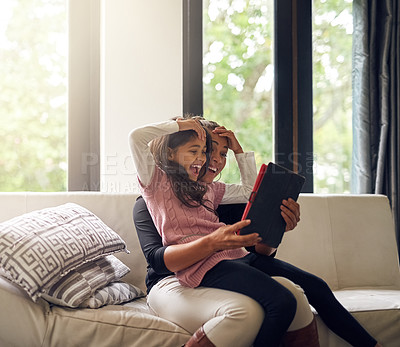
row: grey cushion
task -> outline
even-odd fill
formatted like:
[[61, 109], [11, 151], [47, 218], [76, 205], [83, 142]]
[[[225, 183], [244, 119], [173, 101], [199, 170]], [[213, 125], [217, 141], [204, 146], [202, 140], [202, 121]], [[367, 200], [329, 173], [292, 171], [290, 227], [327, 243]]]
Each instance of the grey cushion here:
[[138, 288], [128, 283], [121, 281], [113, 282], [95, 292], [93, 296], [81, 303], [79, 306], [85, 308], [98, 308], [105, 305], [113, 305], [118, 304], [132, 300], [138, 298], [145, 296], [145, 294]]
[[0, 265], [5, 271], [11, 280], [22, 287], [35, 301], [40, 294], [50, 287], [70, 271], [85, 263], [116, 252], [126, 250], [126, 245], [119, 235], [102, 222], [95, 214], [76, 204], [68, 203], [60, 206], [31, 212], [0, 223]]
[[92, 296], [97, 289], [102, 288], [111, 282], [118, 280], [128, 273], [130, 269], [112, 254], [103, 258], [85, 264], [70, 272], [55, 284], [48, 289], [42, 296], [47, 301], [58, 305], [70, 307], [78, 307], [80, 303]]

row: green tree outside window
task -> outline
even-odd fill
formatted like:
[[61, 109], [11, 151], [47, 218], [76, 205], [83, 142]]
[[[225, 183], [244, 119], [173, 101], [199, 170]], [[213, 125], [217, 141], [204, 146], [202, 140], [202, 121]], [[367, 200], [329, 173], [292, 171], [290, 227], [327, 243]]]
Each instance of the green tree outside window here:
[[2, 0], [0, 7], [2, 18], [0, 29], [0, 162], [0, 191], [66, 191], [67, 163], [67, 8], [66, 0]]
[[[273, 0], [233, 0], [227, 1], [205, 0], [203, 13], [204, 27], [203, 83], [204, 89], [204, 117], [217, 121], [235, 131], [244, 149], [255, 151], [257, 164], [273, 160], [273, 47]], [[352, 39], [352, 1], [327, 0], [314, 0], [313, 5], [313, 81], [314, 161], [314, 191], [324, 193], [339, 193], [349, 192], [350, 180], [352, 133], [351, 128], [351, 59]], [[239, 175], [234, 159], [230, 157], [228, 163], [228, 170], [224, 170], [222, 180], [226, 182], [237, 182]]]

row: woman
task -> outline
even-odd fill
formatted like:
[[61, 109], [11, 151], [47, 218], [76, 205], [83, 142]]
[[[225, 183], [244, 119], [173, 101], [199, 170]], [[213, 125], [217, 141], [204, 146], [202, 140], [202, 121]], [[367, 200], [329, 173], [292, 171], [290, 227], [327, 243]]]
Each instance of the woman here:
[[[265, 297], [264, 289], [278, 288], [264, 276], [283, 276], [302, 286], [311, 304], [318, 312], [321, 318], [332, 331], [354, 346], [380, 346], [336, 299], [327, 285], [323, 280], [292, 265], [269, 256], [252, 253], [233, 261], [221, 261], [203, 275], [199, 286], [227, 289], [245, 294], [247, 292], [253, 297], [261, 295]], [[201, 258], [201, 254], [213, 254], [214, 250], [237, 249], [237, 245], [233, 243], [233, 239], [238, 237], [232, 234], [243, 226], [245, 222], [240, 222], [230, 226], [224, 226], [195, 241], [199, 244], [198, 252], [187, 252], [189, 244], [172, 245], [166, 248], [164, 255], [165, 264], [171, 271], [178, 272], [194, 264]], [[162, 124], [155, 124], [148, 129], [157, 129], [158, 135], [170, 134], [192, 128], [199, 136], [198, 147], [203, 147], [205, 143], [201, 141], [204, 136], [200, 127], [192, 122], [186, 122], [184, 127], [168, 124], [169, 128], [166, 132], [162, 130]], [[204, 248], [206, 238], [218, 242], [218, 235], [227, 236], [230, 242], [225, 244], [226, 248], [219, 247], [210, 249]], [[172, 156], [172, 160], [188, 166], [183, 168], [189, 174], [198, 175], [195, 165], [178, 156]], [[197, 346], [199, 341], [205, 342], [206, 346], [213, 346], [212, 342], [204, 331], [199, 330], [195, 334], [193, 341]], [[253, 240], [257, 252], [268, 255], [275, 251], [266, 245], [260, 247], [257, 240]], [[226, 137], [229, 141], [230, 132], [224, 128], [220, 128], [213, 131], [220, 139]], [[261, 287], [249, 286], [247, 283], [264, 281], [266, 285]], [[294, 201], [285, 201], [282, 205], [283, 215], [288, 207]], [[215, 174], [224, 167], [213, 166], [211, 162], [211, 171]], [[135, 165], [148, 165], [148, 162], [140, 162], [136, 156]], [[239, 281], [236, 272], [241, 267], [241, 281]], [[264, 330], [262, 340], [267, 341], [268, 336]], [[140, 152], [133, 148], [133, 153], [140, 157]], [[215, 242], [207, 242], [211, 247], [215, 247]], [[198, 156], [196, 160], [203, 161], [202, 157]], [[146, 149], [142, 144], [141, 148], [145, 153]], [[224, 146], [233, 149], [232, 144]], [[275, 310], [275, 314], [281, 314], [279, 310]], [[225, 203], [229, 200], [224, 194]], [[268, 305], [272, 305], [273, 301], [269, 300]], [[186, 124], [190, 124], [190, 128], [186, 128]], [[298, 220], [298, 214], [293, 217]], [[262, 332], [261, 328], [257, 340]], [[273, 335], [273, 331], [267, 329]]]
[[[202, 338], [212, 341], [214, 345], [221, 346], [230, 345], [243, 346], [250, 345], [257, 332], [264, 314], [257, 303], [246, 297], [239, 294], [207, 288], [192, 289], [180, 286], [175, 277], [171, 276], [160, 280], [164, 276], [170, 274], [169, 270], [184, 266], [186, 261], [189, 266], [192, 259], [192, 255], [200, 253], [204, 243], [200, 245], [193, 243], [161, 247], [161, 240], [153, 225], [143, 200], [139, 200], [135, 205], [134, 217], [136, 226], [143, 250], [149, 264], [147, 283], [149, 290], [148, 303], [160, 316], [173, 321], [182, 326], [187, 330], [193, 332], [204, 322], [204, 330], [197, 334], [192, 339]], [[243, 152], [233, 133], [222, 128], [213, 136], [215, 149], [212, 155], [210, 168], [203, 177], [204, 182], [212, 181], [225, 166], [225, 157], [229, 147], [242, 159], [246, 156]], [[301, 289], [286, 279], [280, 277], [278, 281], [292, 290], [297, 300], [297, 313], [289, 329], [295, 330], [310, 325], [309, 330], [314, 333], [315, 341], [315, 324], [311, 324], [313, 316]], [[232, 233], [225, 230], [218, 230], [209, 238], [203, 239], [214, 245], [218, 243], [220, 248], [235, 248], [256, 245], [253, 239], [250, 243], [247, 237], [238, 236], [232, 237]], [[288, 231], [296, 226], [299, 216], [299, 206], [293, 201], [285, 202], [286, 206], [282, 206], [283, 215], [288, 225]], [[231, 207], [235, 209], [240, 208], [235, 214], [239, 220], [244, 205]], [[229, 314], [220, 310], [224, 308], [223, 300], [229, 301], [228, 306]], [[253, 155], [247, 155], [244, 164], [249, 160], [248, 166], [252, 166]], [[201, 310], [192, 311], [194, 303], [199, 303]], [[272, 253], [271, 249], [263, 247], [262, 251]], [[288, 333], [287, 340], [294, 335]], [[222, 220], [224, 212], [219, 211]], [[229, 139], [230, 146], [224, 136]], [[219, 315], [215, 316], [216, 308]], [[189, 346], [194, 341], [188, 341]], [[227, 335], [228, 328], [231, 333]], [[187, 309], [188, 304], [192, 309]]]

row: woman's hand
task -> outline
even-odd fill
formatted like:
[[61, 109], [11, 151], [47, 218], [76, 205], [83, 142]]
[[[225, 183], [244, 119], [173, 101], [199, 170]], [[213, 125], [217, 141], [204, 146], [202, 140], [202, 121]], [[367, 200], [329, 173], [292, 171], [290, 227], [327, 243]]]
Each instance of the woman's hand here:
[[205, 237], [208, 238], [209, 244], [213, 252], [224, 250], [233, 249], [244, 247], [254, 246], [262, 240], [257, 233], [253, 233], [248, 235], [244, 235], [236, 234], [239, 230], [250, 224], [250, 220], [243, 220], [245, 221], [240, 221], [232, 225], [226, 225], [219, 228], [210, 234]]
[[286, 227], [285, 231], [289, 231], [294, 229], [297, 225], [300, 220], [300, 205], [295, 201], [291, 198], [287, 199], [289, 200], [284, 200], [282, 201], [282, 205], [280, 206], [281, 210], [281, 214], [284, 219], [286, 223]]
[[220, 135], [218, 136], [226, 137], [228, 141], [228, 146], [235, 154], [242, 153], [243, 153], [243, 150], [235, 135], [233, 131], [227, 129], [223, 126], [219, 127], [218, 127], [213, 130], [213, 133]]
[[191, 118], [192, 119], [177, 118], [176, 121], [177, 122], [179, 127], [179, 131], [194, 130], [197, 134], [199, 138], [199, 139], [204, 140], [206, 139], [206, 134], [205, 130], [197, 119]]
[[[283, 200], [281, 207], [281, 214], [284, 219], [286, 223], [286, 227], [285, 231], [289, 231], [294, 229], [297, 225], [300, 220], [300, 205], [292, 199], [290, 198], [287, 200]], [[269, 256], [277, 249], [272, 247], [271, 247], [261, 242], [257, 244], [256, 243], [255, 248], [256, 252], [264, 255]]]

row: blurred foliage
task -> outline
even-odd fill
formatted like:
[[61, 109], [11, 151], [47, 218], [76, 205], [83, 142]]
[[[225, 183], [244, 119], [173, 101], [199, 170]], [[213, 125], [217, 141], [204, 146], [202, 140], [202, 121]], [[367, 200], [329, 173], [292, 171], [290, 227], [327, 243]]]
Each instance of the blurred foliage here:
[[313, 104], [314, 138], [314, 192], [329, 193], [350, 193], [350, 178], [352, 147], [352, 34], [353, 27], [352, 18], [352, 1], [334, 0], [313, 0]]
[[[204, 117], [217, 121], [228, 128], [234, 130], [244, 150], [255, 150], [257, 165], [273, 160], [273, 59], [273, 0], [204, 0], [204, 55], [203, 59]], [[327, 0], [313, 0], [313, 57], [314, 149], [314, 191], [326, 193], [348, 192], [350, 183], [351, 151], [352, 136], [351, 125], [351, 91], [352, 5], [351, 1]], [[230, 157], [221, 179], [226, 182], [237, 182], [239, 175], [234, 159]]]
[[8, 25], [0, 33], [0, 161], [0, 191], [66, 191], [67, 119], [67, 33], [66, 0], [28, 0], [8, 1], [2, 0], [2, 10], [6, 9], [5, 3], [10, 4], [10, 13]]
[[[256, 153], [258, 166], [265, 161], [270, 161], [272, 154], [272, 111], [273, 65], [272, 67], [273, 51], [272, 41], [273, 35], [273, 1], [227, 1], [205, 0], [204, 5], [204, 32], [203, 39], [204, 55], [203, 60], [204, 114], [205, 118], [214, 120], [234, 131], [240, 142], [245, 150], [257, 149]], [[238, 182], [239, 174], [234, 159], [230, 156], [226, 168], [222, 174], [222, 180], [226, 182]]]
[[[1, 0], [12, 4], [12, 13], [4, 33], [0, 31], [0, 181], [0, 191], [66, 191], [67, 163], [67, 33], [66, 0]], [[257, 165], [270, 161], [273, 157], [273, 0], [204, 0], [204, 115], [235, 131], [238, 138], [245, 150], [256, 150]], [[352, 2], [340, 0], [313, 0], [314, 160], [314, 192], [349, 192], [352, 133], [351, 128], [351, 63], [352, 29], [351, 16]], [[221, 179], [227, 182], [235, 182], [240, 178], [234, 160], [231, 156]]]

